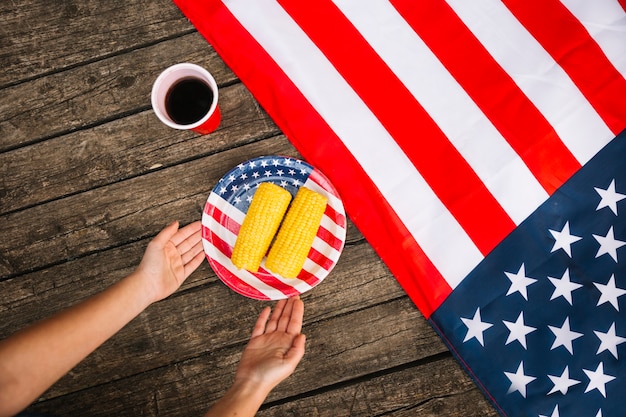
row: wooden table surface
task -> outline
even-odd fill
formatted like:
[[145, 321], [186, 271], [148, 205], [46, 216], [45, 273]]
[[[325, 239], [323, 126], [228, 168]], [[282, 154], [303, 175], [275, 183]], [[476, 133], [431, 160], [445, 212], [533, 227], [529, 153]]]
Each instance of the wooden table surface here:
[[[138, 263], [149, 240], [170, 221], [177, 219], [184, 224], [200, 219], [207, 196], [220, 177], [233, 166], [256, 156], [274, 154], [299, 155], [223, 61], [169, 0], [81, 1], [18, 0], [0, 2], [0, 333], [1, 338], [97, 292], [131, 272]], [[346, 247], [337, 266], [323, 283], [304, 295], [306, 354], [295, 373], [272, 393], [258, 415], [264, 416], [496, 416], [495, 411], [461, 368], [353, 224], [349, 223]], [[151, 306], [44, 394], [30, 409], [62, 416], [199, 416], [227, 390], [256, 316], [267, 303], [245, 298], [226, 288], [205, 262], [172, 297]], [[212, 71], [219, 85], [222, 122], [218, 130], [206, 136], [170, 129], [159, 122], [150, 107], [150, 89], [155, 78], [167, 66], [180, 62], [194, 62]]]

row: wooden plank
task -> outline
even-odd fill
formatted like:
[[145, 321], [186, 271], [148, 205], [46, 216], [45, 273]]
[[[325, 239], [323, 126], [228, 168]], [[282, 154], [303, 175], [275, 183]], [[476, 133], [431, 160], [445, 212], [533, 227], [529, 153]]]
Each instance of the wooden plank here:
[[[387, 369], [418, 361], [446, 351], [438, 337], [407, 298], [403, 298], [313, 323], [306, 321], [304, 330], [307, 335], [307, 353], [295, 373], [275, 390], [270, 396], [269, 401], [287, 399], [341, 383], [347, 383]], [[149, 371], [143, 374], [121, 379], [39, 403], [32, 409], [64, 415], [70, 415], [87, 410], [90, 415], [198, 415], [223, 394], [231, 382], [243, 345], [238, 345], [214, 350], [208, 341], [206, 345], [207, 353], [201, 356]], [[344, 334], [338, 329], [344, 329], [350, 334]], [[244, 326], [242, 322], [236, 321], [237, 326]]]
[[150, 108], [150, 94], [153, 83], [159, 73], [169, 66], [179, 62], [192, 62], [203, 66], [211, 72], [220, 86], [234, 82], [236, 78], [205, 40], [197, 32], [189, 35], [163, 42], [99, 61], [79, 66], [0, 90], [0, 151], [11, 149], [51, 137], [98, 124]]
[[0, 1], [0, 68], [0, 86], [20, 82], [27, 79], [105, 57], [147, 44], [188, 33], [194, 29], [170, 0], [153, 1], [133, 0], [103, 2], [95, 0], [53, 2], [45, 0]]
[[58, 263], [154, 235], [171, 220], [177, 219], [184, 224], [200, 219], [204, 205], [210, 191], [224, 173], [241, 162], [256, 156], [275, 154], [298, 156], [295, 150], [283, 136], [257, 142], [117, 183], [6, 215], [0, 216], [0, 232], [4, 237], [0, 243], [0, 279], [43, 268]]
[[279, 135], [280, 131], [259, 107], [241, 82], [221, 89], [220, 104], [224, 119], [217, 131], [207, 136], [201, 136], [189, 131], [181, 131], [169, 128], [160, 122], [151, 110], [114, 120], [108, 123], [0, 154], [0, 211], [5, 212], [13, 211], [138, 176], [156, 169], [162, 169], [185, 161], [202, 157], [261, 139]]
[[[151, 237], [102, 252], [71, 260], [51, 267], [0, 282], [0, 339], [4, 338], [27, 325], [44, 318], [106, 288], [132, 272], [138, 265]], [[346, 247], [339, 264], [333, 271], [327, 282], [337, 279], [352, 283], [357, 291], [363, 284], [357, 279], [345, 280], [353, 274], [361, 274], [368, 279], [374, 280], [375, 274], [386, 275], [384, 265], [353, 224], [348, 220]], [[219, 280], [207, 262], [203, 262], [197, 271], [189, 277], [181, 287], [179, 292], [215, 282]], [[373, 296], [377, 303], [387, 299], [387, 291], [397, 295], [396, 285], [388, 285], [377, 290]], [[351, 309], [355, 304], [347, 299], [340, 310]], [[326, 291], [318, 289], [312, 297], [326, 297]], [[324, 317], [312, 317], [315, 321]], [[366, 246], [354, 249], [358, 245]]]
[[[127, 245], [76, 259], [35, 272], [27, 274], [0, 282], [0, 340], [24, 327], [72, 305], [106, 288], [132, 272], [139, 263], [149, 240], [145, 239]], [[217, 278], [207, 262], [204, 262], [194, 274], [187, 279], [179, 291], [186, 291], [192, 288], [216, 282]]]
[[478, 388], [474, 389], [465, 393], [451, 395], [430, 400], [423, 404], [388, 414], [391, 417], [411, 417], [415, 416], [434, 417], [444, 416], [455, 417], [498, 417], [499, 415]]
[[[142, 373], [154, 368], [195, 357], [206, 352], [207, 348], [216, 349], [246, 342], [253, 323], [263, 303], [240, 296], [220, 283], [205, 262], [205, 269], [195, 273], [195, 284], [186, 285], [171, 297], [152, 306], [72, 371], [70, 375], [54, 387], [47, 396], [58, 396], [116, 379]], [[307, 305], [306, 323], [313, 323], [405, 296], [381, 260], [374, 261], [376, 256], [369, 244], [363, 243], [347, 246], [337, 266], [324, 282], [303, 296]], [[10, 307], [0, 314], [0, 339], [32, 322], [77, 302], [111, 284], [123, 273], [132, 270], [120, 257], [137, 252], [134, 247], [115, 256], [110, 273], [103, 272], [101, 277], [85, 277], [79, 282], [73, 281], [72, 277], [59, 277], [60, 285], [48, 285], [39, 294], [25, 296], [11, 303]], [[11, 283], [0, 283], [0, 293], [7, 293], [20, 284], [15, 278]], [[77, 269], [87, 262], [76, 262]], [[107, 264], [101, 256], [100, 264]], [[197, 277], [205, 273], [209, 277]]]
[[287, 415], [300, 416], [338, 417], [347, 416], [417, 416], [482, 417], [497, 416], [495, 410], [456, 361], [450, 355], [442, 358], [424, 363], [412, 364], [408, 367], [398, 370], [394, 369], [371, 378], [364, 378], [348, 384], [328, 388], [319, 393], [294, 398], [276, 405], [268, 404], [256, 416], [261, 417], [283, 416]]
[[447, 349], [439, 337], [408, 298], [404, 296], [398, 299], [337, 317], [306, 328], [308, 358], [300, 364], [293, 376], [287, 380], [269, 396], [268, 401], [275, 401], [291, 397], [304, 391], [306, 392], [364, 377], [376, 372], [396, 367], [446, 352]]

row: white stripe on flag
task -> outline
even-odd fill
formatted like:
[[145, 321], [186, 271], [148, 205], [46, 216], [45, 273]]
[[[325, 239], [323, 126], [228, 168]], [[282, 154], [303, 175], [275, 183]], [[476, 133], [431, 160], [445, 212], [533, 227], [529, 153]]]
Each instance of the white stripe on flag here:
[[227, 213], [229, 217], [240, 225], [241, 225], [245, 217], [245, 213], [242, 212], [234, 206], [220, 196], [216, 192], [211, 192], [207, 201], [225, 214]]
[[541, 112], [580, 163], [584, 164], [615, 136], [567, 75], [562, 69], [523, 26], [517, 20], [500, 0], [446, 0], [482, 44]]
[[482, 255], [473, 242], [429, 187], [425, 181], [385, 129], [332, 65], [280, 6], [271, 0], [239, 0], [224, 2], [231, 12], [272, 57], [342, 140], [345, 145], [356, 158], [390, 204], [429, 258], [453, 288], [481, 261]]
[[626, 40], [626, 13], [617, 0], [562, 0], [562, 2], [569, 10], [583, 25], [598, 44], [608, 58], [619, 72], [626, 78]]
[[[336, 4], [355, 26], [386, 63], [417, 99], [476, 173], [491, 193], [517, 225], [530, 215], [549, 196], [520, 158], [453, 77], [435, 56], [428, 47], [389, 3], [372, 0], [356, 2], [349, 0], [337, 0]], [[393, 34], [380, 35], [383, 28], [385, 32], [393, 30]]]
[[207, 240], [203, 238], [203, 243], [205, 251], [213, 260], [221, 265], [231, 273], [251, 287], [254, 288], [269, 298], [274, 299], [284, 298], [284, 295], [278, 290], [266, 284], [251, 273], [245, 270], [240, 270], [235, 267], [227, 256], [226, 256]]
[[[234, 247], [235, 241], [236, 243], [237, 236], [234, 232], [230, 230], [216, 220], [210, 216], [209, 223], [205, 225], [211, 232], [231, 247]], [[232, 254], [224, 254], [229, 256]]]
[[316, 236], [313, 241], [312, 248], [313, 248], [322, 254], [327, 258], [335, 263], [337, 262], [340, 256], [340, 252], [333, 248], [328, 243]]
[[[320, 225], [330, 232], [331, 233], [336, 229], [338, 228], [338, 225], [329, 217], [325, 215], [322, 218]], [[337, 235], [333, 233], [333, 235], [339, 239], [344, 240], [345, 240], [345, 229], [341, 228], [344, 231], [342, 235], [338, 236]]]

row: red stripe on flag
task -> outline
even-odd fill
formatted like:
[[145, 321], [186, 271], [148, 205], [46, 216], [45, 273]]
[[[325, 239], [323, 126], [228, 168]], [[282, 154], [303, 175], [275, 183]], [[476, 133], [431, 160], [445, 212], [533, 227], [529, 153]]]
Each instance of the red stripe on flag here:
[[295, 296], [300, 294], [300, 292], [290, 285], [286, 284], [278, 279], [268, 271], [260, 267], [259, 273], [254, 274], [257, 278], [266, 284], [278, 290], [286, 296], [289, 297]]
[[314, 286], [319, 282], [319, 277], [318, 279], [315, 275], [304, 269], [302, 269], [298, 275], [297, 278], [302, 281], [306, 282], [308, 284], [313, 287]]
[[308, 256], [307, 254], [308, 259], [312, 261], [323, 268], [323, 269], [327, 270], [331, 269], [333, 265], [333, 261], [317, 250], [311, 246]]
[[219, 223], [220, 223], [228, 230], [234, 234], [238, 235], [241, 225], [237, 222], [225, 214], [215, 206], [211, 206], [211, 210], [208, 210], [208, 205], [205, 205], [205, 211], [204, 209], [205, 214], [209, 215]]
[[270, 298], [261, 292], [250, 286], [244, 282], [238, 277], [232, 273], [220, 263], [213, 261], [212, 266], [217, 274], [222, 277], [226, 277], [227, 278], [222, 280], [223, 282], [234, 290], [240, 293], [244, 293], [256, 299], [265, 300], [270, 300]]
[[338, 198], [340, 198], [333, 185], [327, 181], [327, 180], [318, 170], [314, 169], [309, 175], [308, 180], [313, 181], [326, 190], [332, 195]]
[[[453, 290], [422, 250], [358, 162], [333, 131], [276, 63], [220, 1], [173, 0], [205, 38], [209, 41], [224, 60], [248, 87], [268, 113], [291, 141], [305, 159], [310, 160], [333, 181], [343, 199], [348, 215], [385, 262], [405, 291], [427, 319]], [[277, 92], [291, 105], [283, 106], [275, 99]], [[390, 223], [389, 227], [382, 228], [377, 225]], [[353, 187], [356, 182], [360, 187]]]
[[[580, 168], [580, 164], [561, 140], [551, 125], [511, 78], [493, 58], [457, 15], [449, 5], [442, 0], [425, 0], [421, 1], [391, 0], [392, 4], [412, 28], [431, 50], [477, 105], [524, 162], [544, 189], [551, 194]], [[501, 105], [505, 101], [512, 104], [505, 106]], [[510, 108], [515, 108], [516, 112], [511, 112]]]
[[[616, 136], [626, 127], [626, 109], [623, 105], [623, 99], [626, 95], [626, 81], [604, 54], [600, 47], [587, 31], [581, 22], [558, 0], [526, 0], [522, 1], [504, 0], [504, 4], [537, 40], [569, 76]], [[565, 38], [569, 42], [562, 42]]]
[[324, 214], [328, 217], [336, 224], [340, 227], [342, 228], [346, 228], [346, 219], [344, 215], [338, 212], [332, 207], [328, 204]]
[[228, 258], [230, 258], [232, 254], [232, 247], [220, 237], [209, 228], [205, 228], [206, 230], [206, 235], [205, 239], [211, 242], [215, 248]]
[[343, 241], [338, 238], [325, 228], [322, 226], [320, 226], [316, 236], [323, 241], [336, 250], [340, 251], [343, 245]]
[[[335, 5], [327, 0], [311, 3], [298, 0], [279, 0], [279, 2], [331, 62], [386, 128], [438, 197], [451, 213], [483, 254], [487, 254], [507, 235], [515, 228], [515, 224], [467, 163], [416, 99]], [[384, 88], [387, 99], [381, 101], [381, 88]], [[485, 227], [485, 220], [489, 218], [489, 227]], [[388, 100], [393, 101], [394, 105], [389, 105]], [[326, 25], [319, 25], [322, 20]], [[341, 42], [336, 41], [339, 35]]]

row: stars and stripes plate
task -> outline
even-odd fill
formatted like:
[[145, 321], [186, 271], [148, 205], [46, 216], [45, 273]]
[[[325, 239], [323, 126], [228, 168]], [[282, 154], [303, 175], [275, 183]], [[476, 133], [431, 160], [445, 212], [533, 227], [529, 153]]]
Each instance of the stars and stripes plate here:
[[[204, 250], [209, 263], [223, 283], [239, 294], [255, 299], [264, 300], [276, 300], [299, 295], [315, 287], [325, 279], [337, 262], [344, 246], [346, 233], [346, 218], [343, 204], [335, 188], [321, 172], [302, 160], [283, 156], [262, 156], [242, 163], [233, 168], [220, 179], [208, 197], [202, 217], [202, 237]], [[286, 279], [267, 270], [263, 261], [258, 272], [254, 273], [235, 267], [230, 259], [240, 226], [246, 214], [257, 186], [264, 182], [272, 182], [286, 189], [294, 196], [299, 188], [304, 186], [328, 197], [328, 204], [316, 237], [303, 268], [296, 279]]]

